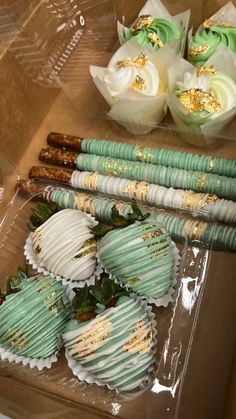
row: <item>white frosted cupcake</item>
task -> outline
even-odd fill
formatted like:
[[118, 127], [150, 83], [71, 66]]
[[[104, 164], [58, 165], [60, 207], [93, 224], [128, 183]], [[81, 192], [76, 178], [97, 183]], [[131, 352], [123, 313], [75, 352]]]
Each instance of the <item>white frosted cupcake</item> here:
[[175, 49], [168, 46], [154, 53], [149, 47], [142, 47], [134, 40], [130, 40], [120, 47], [113, 56], [106, 68], [90, 66], [90, 72], [97, 87], [111, 108], [108, 114], [110, 117], [126, 127], [128, 131], [137, 134], [142, 134], [150, 132], [163, 118], [166, 113], [166, 99], [168, 82], [167, 79], [167, 69], [176, 56]]

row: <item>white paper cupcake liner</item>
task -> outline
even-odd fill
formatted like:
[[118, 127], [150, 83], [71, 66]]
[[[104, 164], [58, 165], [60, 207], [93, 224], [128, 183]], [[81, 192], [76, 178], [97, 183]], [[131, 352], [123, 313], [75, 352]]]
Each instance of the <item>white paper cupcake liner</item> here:
[[46, 358], [29, 358], [24, 356], [20, 356], [9, 351], [2, 347], [0, 347], [0, 357], [2, 361], [6, 360], [11, 363], [15, 362], [16, 364], [21, 363], [25, 366], [29, 366], [31, 368], [36, 368], [40, 371], [45, 368], [50, 369], [53, 363], [57, 362], [58, 358], [58, 352], [57, 352], [51, 356]]
[[[48, 270], [38, 262], [38, 259], [33, 248], [33, 240], [34, 234], [35, 233], [31, 232], [28, 237], [25, 244], [24, 249], [24, 255], [28, 263], [39, 273], [45, 276], [49, 275], [56, 280], [62, 282], [63, 286], [69, 287], [70, 289], [77, 288], [82, 288], [86, 285], [95, 285], [95, 278], [99, 279], [103, 270], [102, 266], [98, 260], [96, 261], [96, 265], [94, 273], [88, 278], [84, 280], [79, 281], [75, 280], [71, 280], [56, 274]], [[85, 214], [92, 222], [94, 226], [98, 224], [97, 220], [89, 214]]]
[[180, 257], [180, 253], [175, 243], [172, 240], [171, 245], [173, 249], [173, 254], [174, 258], [173, 269], [172, 280], [171, 285], [167, 292], [163, 295], [155, 297], [149, 297], [142, 295], [137, 292], [127, 284], [124, 284], [116, 278], [113, 274], [103, 267], [104, 270], [114, 282], [118, 284], [123, 288], [127, 289], [130, 293], [133, 293], [137, 295], [144, 300], [146, 300], [149, 304], [153, 304], [157, 307], [158, 307], [162, 306], [167, 307], [169, 303], [173, 302], [174, 298], [174, 294], [176, 290], [177, 280], [179, 272]]
[[[118, 393], [121, 391], [100, 380], [95, 377], [95, 375], [91, 374], [81, 365], [75, 359], [70, 356], [67, 350], [65, 350], [65, 355], [68, 362], [68, 366], [72, 371], [74, 376], [75, 376], [81, 381], [87, 382], [89, 384], [95, 384], [99, 386], [106, 386], [110, 390], [114, 390]], [[156, 362], [156, 358], [155, 356], [157, 344], [157, 331], [156, 327], [157, 323], [155, 319], [155, 315], [152, 310], [152, 307], [148, 305], [147, 300], [144, 300], [136, 294], [132, 293], [130, 297], [137, 301], [139, 301], [144, 310], [148, 313], [148, 317], [151, 322], [152, 326], [153, 343], [152, 352], [154, 354], [153, 361], [149, 367], [147, 371], [147, 375], [144, 379], [143, 384], [137, 388], [143, 387], [147, 385], [151, 375], [154, 371]]]

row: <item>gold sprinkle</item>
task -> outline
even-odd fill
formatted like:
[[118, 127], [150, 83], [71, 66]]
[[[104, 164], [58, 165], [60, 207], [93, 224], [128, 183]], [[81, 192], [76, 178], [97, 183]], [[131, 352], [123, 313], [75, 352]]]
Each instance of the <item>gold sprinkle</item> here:
[[146, 64], [148, 61], [148, 55], [141, 53], [139, 56], [133, 59], [129, 58], [122, 60], [118, 61], [116, 64], [116, 70], [118, 70], [122, 68], [131, 67], [143, 68]]
[[152, 331], [150, 325], [146, 325], [144, 321], [140, 319], [137, 323], [133, 333], [129, 335], [129, 340], [123, 345], [123, 349], [129, 352], [130, 353], [142, 353], [142, 354], [150, 352], [150, 351], [152, 347]]
[[85, 357], [93, 352], [97, 349], [99, 343], [105, 340], [106, 338], [111, 332], [113, 328], [111, 322], [107, 320], [106, 316], [102, 316], [98, 319], [96, 319], [90, 323], [90, 325], [81, 333], [80, 338], [78, 342], [72, 346], [73, 352], [75, 349], [76, 354], [72, 356]]
[[212, 65], [208, 66], [199, 66], [197, 69], [197, 77], [199, 77], [205, 74], [214, 74], [216, 71], [215, 67]]
[[140, 91], [145, 90], [147, 86], [147, 82], [138, 75], [137, 75], [133, 81], [131, 83], [129, 87], [134, 90], [136, 91]]
[[164, 45], [160, 38], [157, 36], [158, 35], [152, 32], [151, 31], [148, 35], [148, 37], [152, 44], [156, 45], [160, 48], [162, 48]]
[[131, 32], [135, 32], [143, 29], [148, 28], [152, 25], [154, 18], [150, 15], [142, 15], [138, 17], [134, 23], [131, 28]]
[[96, 172], [90, 174], [86, 176], [85, 175], [84, 182], [84, 187], [88, 189], [97, 190], [97, 184], [98, 176]]
[[183, 106], [184, 106], [188, 109], [190, 113], [205, 111], [209, 113], [214, 112], [220, 111], [221, 107], [220, 103], [216, 99], [211, 92], [206, 92], [199, 89], [189, 89], [191, 90], [184, 91], [180, 94], [179, 99]]
[[150, 184], [146, 182], [143, 181], [141, 182], [134, 181], [127, 185], [126, 188], [124, 188], [122, 192], [125, 193], [129, 194], [129, 196], [136, 198], [143, 201], [146, 201], [147, 199], [150, 187]]
[[214, 26], [229, 28], [233, 28], [235, 27], [231, 24], [226, 22], [220, 22], [208, 20], [207, 20], [202, 24], [203, 28], [207, 29], [211, 27], [216, 27]]
[[189, 55], [192, 56], [197, 56], [201, 54], [205, 54], [209, 49], [209, 45], [205, 44], [195, 47], [191, 47], [189, 50]]

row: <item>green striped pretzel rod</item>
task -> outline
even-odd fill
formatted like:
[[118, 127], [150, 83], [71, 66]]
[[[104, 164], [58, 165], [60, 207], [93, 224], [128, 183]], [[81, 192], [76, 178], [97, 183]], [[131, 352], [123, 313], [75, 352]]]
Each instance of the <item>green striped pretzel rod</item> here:
[[[19, 189], [22, 193], [33, 194], [36, 199], [42, 199], [48, 202], [53, 202], [59, 205], [62, 209], [66, 208], [77, 209], [93, 215], [97, 218], [106, 221], [110, 221], [112, 208], [115, 204], [121, 214], [125, 216], [132, 211], [130, 203], [105, 197], [99, 197], [92, 194], [82, 193], [68, 189], [50, 185], [47, 186], [21, 180], [18, 185]], [[174, 240], [183, 241], [187, 237], [192, 240], [197, 240], [202, 242], [207, 246], [214, 249], [231, 250], [236, 252], [236, 229], [232, 227], [228, 227], [223, 225], [207, 223], [197, 220], [184, 217], [182, 218], [164, 213], [155, 209], [145, 206], [141, 206], [142, 210], [150, 213], [150, 220], [159, 222], [167, 229]]]
[[47, 138], [48, 144], [54, 147], [65, 148], [71, 149], [79, 152], [128, 160], [133, 161], [140, 161], [144, 163], [148, 163], [193, 171], [212, 173], [225, 176], [236, 177], [236, 160], [218, 157], [214, 157], [210, 155], [203, 155], [177, 151], [154, 147], [147, 147], [134, 144], [130, 144], [123, 142], [118, 142], [106, 140], [83, 138], [57, 133], [50, 133]]
[[51, 148], [43, 148], [40, 153], [39, 157], [41, 161], [51, 164], [72, 168], [76, 168], [82, 171], [97, 172], [104, 175], [118, 177], [138, 181], [145, 181], [149, 183], [156, 184], [161, 186], [172, 187], [176, 189], [182, 189], [213, 194], [219, 197], [231, 200], [236, 200], [236, 179], [224, 176], [202, 172], [195, 172], [169, 167], [111, 158], [88, 154], [78, 154], [74, 152], [70, 152]]

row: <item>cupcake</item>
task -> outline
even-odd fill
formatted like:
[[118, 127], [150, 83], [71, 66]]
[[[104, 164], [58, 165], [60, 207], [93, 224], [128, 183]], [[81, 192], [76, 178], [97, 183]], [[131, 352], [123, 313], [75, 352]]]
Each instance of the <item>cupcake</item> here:
[[218, 134], [232, 119], [236, 111], [236, 83], [234, 58], [230, 52], [225, 48], [221, 48], [207, 61], [206, 66], [201, 66], [197, 68], [182, 59], [177, 60], [169, 70], [169, 84], [171, 92], [168, 99], [169, 108], [176, 123], [182, 130], [191, 133], [212, 136]]
[[189, 38], [189, 44], [188, 51], [189, 61], [195, 65], [204, 65], [206, 62], [214, 53], [221, 44], [234, 53], [236, 53], [236, 7], [231, 3], [229, 3], [222, 8], [212, 17], [204, 21], [202, 25], [197, 30], [194, 36], [192, 36], [192, 31], [190, 31]]
[[[87, 300], [83, 304], [89, 308], [86, 314], [78, 315], [68, 323], [63, 336], [63, 340], [69, 367], [80, 380], [96, 384], [101, 386], [105, 385], [110, 389], [118, 391], [129, 391], [145, 385], [154, 366], [156, 347], [156, 334], [154, 316], [151, 309], [143, 301], [127, 296], [121, 296], [121, 292], [117, 291], [118, 287], [108, 279], [104, 278], [101, 286], [87, 288]], [[80, 314], [84, 307], [78, 303], [86, 300], [77, 293], [78, 300], [72, 302]], [[97, 305], [99, 313], [93, 308]]]
[[156, 52], [147, 47], [140, 47], [136, 41], [131, 39], [117, 50], [106, 68], [90, 66], [90, 72], [98, 89], [110, 106], [109, 117], [123, 125], [129, 131], [136, 134], [144, 134], [149, 132], [162, 120], [166, 113], [167, 77], [167, 69], [175, 58], [176, 54], [174, 49], [168, 46], [164, 49], [160, 49]]
[[95, 272], [96, 266], [96, 241], [91, 229], [96, 224], [92, 218], [79, 211], [71, 209], [66, 209], [56, 213], [40, 226], [28, 238], [25, 248], [25, 254], [30, 263], [41, 272], [49, 273], [60, 279], [71, 282], [85, 281], [92, 277]]
[[19, 287], [19, 292], [6, 296], [0, 307], [0, 357], [10, 361], [21, 362], [25, 365], [28, 364], [32, 367], [36, 367], [40, 369], [51, 366], [51, 363], [56, 361], [59, 348], [61, 335], [68, 319], [68, 315], [64, 311], [62, 307], [62, 300], [64, 296], [64, 291], [62, 286], [50, 277], [43, 277], [39, 276], [37, 277], [23, 280]]
[[175, 16], [171, 16], [168, 11], [159, 0], [148, 0], [140, 12], [137, 18], [131, 27], [127, 28], [118, 21], [118, 33], [121, 45], [131, 39], [134, 39], [140, 46], [150, 46], [155, 51], [173, 42], [173, 40], [177, 52], [183, 54], [184, 50], [186, 34], [190, 15], [190, 11], [187, 11]]
[[176, 272], [176, 248], [172, 244], [169, 233], [158, 223], [153, 224], [146, 221], [138, 221], [122, 229], [118, 229], [108, 232], [100, 241], [98, 247], [98, 256], [104, 268], [108, 272], [126, 288], [133, 291], [139, 295], [146, 298], [152, 302], [168, 293], [172, 285], [173, 278]]

